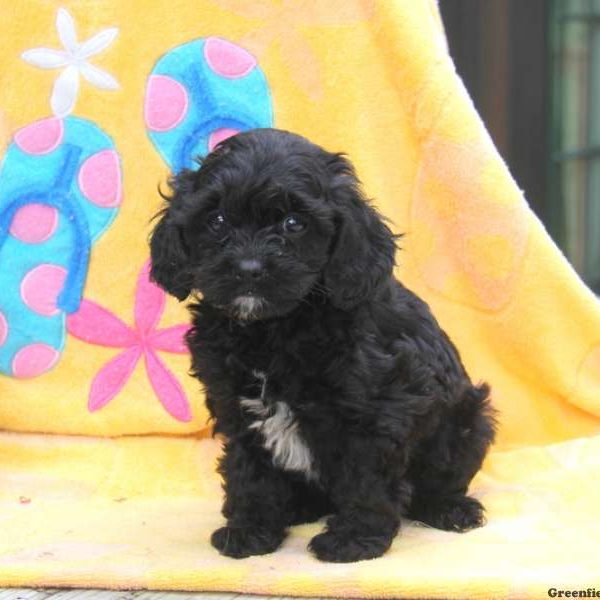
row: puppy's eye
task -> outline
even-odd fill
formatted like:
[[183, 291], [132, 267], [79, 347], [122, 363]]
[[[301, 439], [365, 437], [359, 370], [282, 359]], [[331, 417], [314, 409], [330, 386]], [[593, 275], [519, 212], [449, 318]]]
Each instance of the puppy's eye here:
[[307, 226], [307, 223], [305, 219], [298, 215], [293, 215], [293, 214], [285, 217], [282, 223], [282, 228], [284, 232], [291, 233], [299, 233], [305, 230]]
[[219, 212], [216, 212], [209, 216], [207, 223], [209, 228], [215, 233], [222, 234], [226, 230], [227, 226], [227, 222], [223, 214]]

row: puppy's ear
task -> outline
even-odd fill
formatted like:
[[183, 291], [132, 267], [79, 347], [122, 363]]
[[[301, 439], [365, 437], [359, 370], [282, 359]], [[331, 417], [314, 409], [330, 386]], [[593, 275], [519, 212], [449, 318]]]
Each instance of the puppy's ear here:
[[163, 196], [167, 202], [167, 206], [157, 214], [158, 221], [150, 237], [151, 263], [150, 277], [153, 281], [170, 294], [182, 301], [190, 294], [192, 287], [192, 276], [188, 269], [189, 261], [189, 253], [183, 237], [183, 232], [177, 218], [182, 212], [185, 196], [192, 191], [195, 177], [195, 173], [190, 170], [183, 170], [168, 182], [173, 194], [169, 196]]
[[395, 263], [396, 237], [385, 224], [377, 211], [368, 204], [361, 191], [359, 182], [351, 164], [344, 155], [332, 155], [328, 165], [331, 178], [328, 200], [334, 208], [337, 225], [337, 231], [329, 261], [324, 272], [324, 283], [329, 292], [331, 302], [341, 308], [351, 308], [372, 296], [380, 285], [390, 277]]

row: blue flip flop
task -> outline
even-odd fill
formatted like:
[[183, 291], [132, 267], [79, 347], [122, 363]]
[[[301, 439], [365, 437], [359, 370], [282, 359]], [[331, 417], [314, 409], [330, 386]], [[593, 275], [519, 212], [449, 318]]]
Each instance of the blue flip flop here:
[[86, 278], [91, 247], [116, 217], [121, 200], [121, 169], [119, 159], [111, 139], [94, 124], [80, 117], [43, 119], [17, 131], [0, 167], [0, 304], [0, 373], [21, 378], [34, 377], [51, 369], [59, 359], [65, 342], [65, 314], [75, 312], [79, 307]]
[[224, 39], [210, 37], [205, 39], [199, 39], [174, 48], [159, 59], [149, 77], [146, 90], [144, 114], [149, 136], [160, 154], [171, 169], [176, 172], [185, 167], [193, 167], [196, 158], [206, 155], [220, 141], [238, 132], [261, 127], [271, 127], [273, 122], [271, 95], [266, 79], [255, 58], [244, 49]]

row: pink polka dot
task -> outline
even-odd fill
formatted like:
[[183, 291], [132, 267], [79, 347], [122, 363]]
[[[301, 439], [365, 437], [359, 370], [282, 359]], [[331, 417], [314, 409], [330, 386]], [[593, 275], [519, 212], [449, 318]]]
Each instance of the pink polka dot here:
[[220, 76], [232, 79], [240, 78], [246, 75], [256, 66], [257, 62], [254, 56], [244, 49], [226, 40], [214, 37], [206, 39], [204, 47], [204, 56], [210, 68]]
[[239, 130], [228, 128], [219, 128], [212, 132], [209, 137], [208, 142], [208, 146], [210, 152], [222, 141], [230, 137], [239, 133]]
[[6, 318], [3, 314], [4, 313], [0, 312], [0, 346], [2, 346], [6, 340], [8, 335], [8, 324]]
[[25, 304], [32, 310], [40, 315], [51, 316], [58, 314], [59, 310], [56, 305], [58, 295], [63, 287], [66, 276], [66, 270], [62, 267], [50, 264], [42, 264], [28, 271], [21, 283], [20, 290], [21, 297]]
[[37, 376], [49, 370], [55, 365], [58, 360], [60, 355], [58, 351], [50, 346], [40, 343], [34, 343], [20, 349], [15, 355], [12, 362], [12, 371], [14, 376], [18, 378], [29, 378]]
[[64, 129], [62, 120], [57, 118], [48, 118], [33, 123], [17, 131], [14, 136], [15, 142], [20, 149], [28, 154], [39, 155], [46, 154], [57, 148], [62, 141]]
[[105, 208], [117, 207], [121, 202], [121, 170], [117, 153], [112, 150], [103, 150], [89, 157], [83, 164], [79, 172], [78, 179], [79, 187], [86, 198], [95, 205]]
[[177, 81], [171, 77], [160, 75], [151, 75], [148, 82], [144, 111], [145, 120], [148, 128], [154, 131], [167, 131], [177, 126], [184, 118], [188, 109], [188, 95], [184, 87]]
[[48, 205], [36, 203], [31, 203], [20, 208], [16, 213], [10, 227], [10, 233], [16, 238], [26, 243], [34, 244], [43, 242], [47, 240], [52, 236], [56, 229], [58, 224], [58, 211], [53, 207]]

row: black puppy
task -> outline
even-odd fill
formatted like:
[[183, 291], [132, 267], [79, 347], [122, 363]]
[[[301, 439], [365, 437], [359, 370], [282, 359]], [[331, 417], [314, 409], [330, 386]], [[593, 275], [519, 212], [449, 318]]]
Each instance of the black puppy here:
[[483, 506], [465, 494], [494, 437], [493, 412], [488, 403], [488, 385], [473, 386], [451, 341], [440, 328], [425, 303], [393, 278], [395, 238], [374, 208], [365, 201], [351, 163], [342, 155], [329, 153], [296, 134], [266, 128], [237, 135], [220, 144], [195, 171], [185, 169], [171, 180], [172, 193], [151, 238], [152, 277], [159, 285], [182, 301], [194, 290], [203, 296], [191, 305], [194, 326], [187, 337], [194, 375], [203, 382], [216, 432], [226, 439], [220, 467], [226, 495], [223, 510], [227, 525], [212, 533], [212, 544], [225, 555], [239, 558], [272, 552], [282, 543], [288, 526], [330, 515], [326, 530], [312, 539], [310, 549], [321, 560], [344, 562], [378, 557], [389, 548], [403, 515], [441, 529], [461, 532], [483, 524]]

